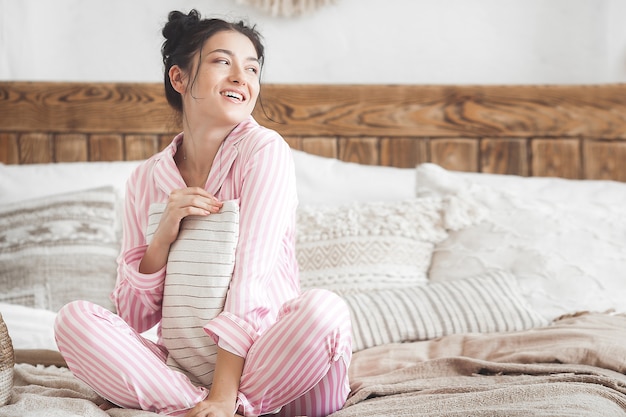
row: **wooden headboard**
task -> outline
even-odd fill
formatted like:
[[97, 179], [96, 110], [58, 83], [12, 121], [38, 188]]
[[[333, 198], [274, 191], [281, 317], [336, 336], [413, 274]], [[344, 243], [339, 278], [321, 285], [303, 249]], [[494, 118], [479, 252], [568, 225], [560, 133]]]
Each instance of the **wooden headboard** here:
[[[406, 167], [429, 161], [453, 170], [534, 176], [555, 176], [569, 178], [607, 179], [626, 181], [626, 84], [582, 85], [487, 86], [431, 85], [305, 85], [267, 84], [262, 87], [260, 100], [254, 114], [259, 122], [280, 132], [293, 148], [316, 154], [359, 163]], [[161, 85], [157, 83], [94, 83], [0, 82], [0, 163], [20, 164], [72, 161], [98, 161], [144, 159], [165, 146], [180, 129], [164, 98]]]

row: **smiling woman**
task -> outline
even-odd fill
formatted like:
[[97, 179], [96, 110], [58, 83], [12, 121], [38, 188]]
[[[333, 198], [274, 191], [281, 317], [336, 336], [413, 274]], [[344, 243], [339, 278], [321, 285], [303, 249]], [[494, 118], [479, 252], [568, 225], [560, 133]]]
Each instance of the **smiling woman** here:
[[[198, 53], [194, 55], [193, 60], [186, 62], [181, 60], [179, 64], [166, 64], [167, 74], [166, 89], [172, 88], [178, 96], [174, 104], [182, 106], [182, 124], [187, 137], [180, 146], [175, 157], [180, 171], [187, 186], [203, 187], [206, 182], [213, 162], [223, 140], [233, 128], [252, 113], [258, 97], [260, 87], [259, 76], [262, 57], [262, 47], [254, 48], [248, 37], [241, 33], [223, 30], [211, 35], [201, 47]], [[227, 44], [229, 49], [221, 47]], [[201, 137], [206, 133], [209, 137]]]
[[[124, 229], [116, 284], [113, 294], [117, 315], [89, 301], [72, 301], [59, 311], [55, 326], [58, 347], [72, 372], [107, 400], [118, 406], [191, 417], [268, 414], [322, 416], [342, 408], [349, 391], [347, 371], [352, 352], [350, 318], [346, 302], [328, 290], [314, 289], [301, 293], [295, 249], [297, 195], [294, 164], [289, 146], [277, 132], [259, 125], [251, 115], [259, 94], [264, 51], [258, 31], [242, 22], [232, 23], [217, 19], [202, 19], [194, 9], [188, 14], [172, 11], [163, 30], [164, 84], [168, 103], [179, 113], [183, 130], [164, 149], [140, 164], [128, 179], [124, 215]], [[161, 336], [155, 344], [140, 335], [159, 323]]]

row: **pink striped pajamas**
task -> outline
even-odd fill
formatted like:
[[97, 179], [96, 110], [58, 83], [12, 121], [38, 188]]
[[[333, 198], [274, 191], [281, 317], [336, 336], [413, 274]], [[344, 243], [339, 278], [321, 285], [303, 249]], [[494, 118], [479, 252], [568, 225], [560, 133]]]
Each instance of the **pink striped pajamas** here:
[[[322, 289], [300, 292], [295, 251], [295, 212], [297, 201], [294, 167], [289, 147], [276, 132], [262, 127], [251, 117], [235, 128], [223, 143], [213, 162], [206, 189], [222, 201], [238, 199], [240, 203], [240, 229], [234, 272], [223, 312], [204, 326], [205, 330], [220, 346], [246, 359], [234, 410], [249, 416], [277, 412], [285, 416], [321, 416], [329, 414], [343, 406], [349, 391], [347, 372], [351, 357], [351, 331], [349, 314], [345, 303], [334, 293]], [[209, 387], [194, 386], [184, 374], [165, 365], [167, 350], [159, 343], [153, 343], [139, 335], [160, 322], [165, 268], [153, 274], [140, 274], [137, 269], [147, 247], [145, 238], [150, 204], [166, 202], [172, 190], [186, 187], [173, 158], [182, 139], [182, 133], [164, 150], [143, 163], [132, 175], [128, 182], [125, 205], [122, 247], [118, 262], [118, 279], [112, 295], [118, 315], [85, 301], [71, 302], [59, 312], [55, 328], [58, 346], [73, 373], [110, 401], [123, 407], [149, 410], [164, 414], [181, 415], [206, 397]]]

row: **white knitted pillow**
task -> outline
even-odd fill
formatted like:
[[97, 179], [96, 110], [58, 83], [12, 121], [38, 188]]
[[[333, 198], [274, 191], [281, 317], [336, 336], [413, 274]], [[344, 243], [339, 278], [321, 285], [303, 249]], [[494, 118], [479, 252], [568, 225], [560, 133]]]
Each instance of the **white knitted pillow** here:
[[[211, 338], [203, 331], [203, 326], [222, 311], [232, 275], [239, 232], [239, 207], [237, 201], [225, 201], [219, 213], [202, 216], [191, 216], [184, 219], [177, 239], [171, 246], [167, 264], [162, 311], [162, 340], [169, 352], [167, 362], [169, 366], [187, 374], [193, 382], [207, 386], [211, 385], [217, 351], [217, 347]], [[152, 204], [149, 213], [148, 240], [150, 240], [157, 226], [164, 209], [165, 204]]]
[[382, 344], [432, 339], [451, 334], [475, 332], [479, 333], [523, 330], [549, 324], [546, 320], [531, 308], [521, 294], [515, 276], [505, 271], [490, 271], [485, 274], [457, 280], [407, 288], [372, 291], [350, 294], [344, 296], [351, 312], [353, 335], [353, 352]]
[[482, 218], [482, 212], [478, 211], [471, 200], [462, 201], [453, 196], [448, 198], [426, 196], [399, 201], [383, 201], [361, 202], [346, 205], [312, 206], [303, 206], [298, 209], [297, 220], [296, 254], [300, 270], [302, 288], [326, 288], [342, 294], [375, 289], [409, 287], [427, 283], [427, 274], [435, 244], [446, 239], [449, 230], [455, 230], [477, 222]]

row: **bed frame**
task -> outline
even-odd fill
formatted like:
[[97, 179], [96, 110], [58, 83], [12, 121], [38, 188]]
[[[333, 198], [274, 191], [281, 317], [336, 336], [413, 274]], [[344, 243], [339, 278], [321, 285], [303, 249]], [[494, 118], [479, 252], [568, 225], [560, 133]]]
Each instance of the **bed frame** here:
[[[452, 170], [533, 176], [554, 176], [567, 178], [626, 180], [626, 84], [501, 86], [409, 85], [304, 85], [266, 84], [254, 114], [259, 122], [280, 132], [293, 148], [316, 154], [364, 164], [411, 167], [423, 162], [433, 162]], [[0, 163], [21, 164], [79, 161], [103, 161], [144, 159], [165, 146], [180, 128], [165, 100], [159, 83], [102, 83], [0, 82]]]

